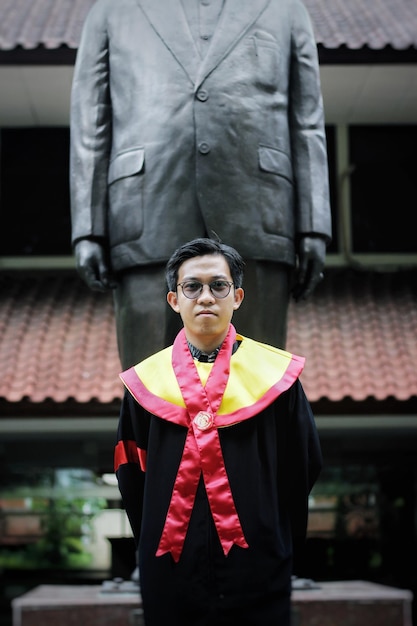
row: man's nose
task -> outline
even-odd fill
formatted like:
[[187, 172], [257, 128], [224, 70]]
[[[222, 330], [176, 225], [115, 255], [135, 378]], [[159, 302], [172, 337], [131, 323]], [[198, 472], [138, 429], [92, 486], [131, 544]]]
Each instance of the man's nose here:
[[199, 295], [198, 299], [204, 302], [208, 302], [207, 301], [211, 302], [215, 300], [215, 299], [208, 284], [204, 284], [202, 287], [201, 293]]

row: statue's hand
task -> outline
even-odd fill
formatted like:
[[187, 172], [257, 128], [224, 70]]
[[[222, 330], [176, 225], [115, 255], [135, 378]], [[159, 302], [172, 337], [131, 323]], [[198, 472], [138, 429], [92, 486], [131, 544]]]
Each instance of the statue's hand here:
[[106, 252], [104, 246], [96, 241], [85, 239], [81, 239], [75, 244], [74, 251], [76, 262], [77, 271], [83, 280], [92, 290], [99, 291], [105, 291], [115, 288], [116, 284], [112, 278], [109, 264], [106, 257]]
[[298, 254], [298, 266], [296, 279], [296, 283], [293, 289], [293, 296], [296, 301], [308, 298], [323, 278], [323, 269], [325, 264], [326, 252], [326, 240], [319, 236], [306, 236], [300, 239]]

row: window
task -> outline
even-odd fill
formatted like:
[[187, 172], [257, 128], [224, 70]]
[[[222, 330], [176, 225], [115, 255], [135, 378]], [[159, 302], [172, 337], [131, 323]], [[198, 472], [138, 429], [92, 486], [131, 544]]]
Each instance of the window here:
[[417, 184], [415, 174], [417, 167], [417, 156], [415, 148], [417, 141], [417, 126], [352, 126], [350, 130], [350, 162], [353, 168], [351, 176], [351, 211], [352, 245], [354, 253], [380, 253], [387, 254], [416, 252], [415, 231], [413, 224], [415, 209], [417, 205]]
[[0, 138], [0, 256], [71, 255], [71, 232], [69, 186], [69, 128], [19, 128], [17, 129], [2, 129]]

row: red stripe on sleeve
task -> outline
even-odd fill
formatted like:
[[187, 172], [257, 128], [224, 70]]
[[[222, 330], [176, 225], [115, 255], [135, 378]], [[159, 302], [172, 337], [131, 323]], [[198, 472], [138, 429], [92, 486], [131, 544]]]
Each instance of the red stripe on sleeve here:
[[129, 463], [138, 463], [143, 471], [145, 471], [146, 465], [146, 451], [138, 448], [135, 441], [131, 440], [124, 441], [120, 440], [116, 445], [114, 453], [114, 471], [116, 472], [121, 465]]
[[141, 469], [144, 473], [146, 471], [146, 467], [147, 451], [143, 449], [138, 448], [137, 451], [138, 449], [139, 460]]

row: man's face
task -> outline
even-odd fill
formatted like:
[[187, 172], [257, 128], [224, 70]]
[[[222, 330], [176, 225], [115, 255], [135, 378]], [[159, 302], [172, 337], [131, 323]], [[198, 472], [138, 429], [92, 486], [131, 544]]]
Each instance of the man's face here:
[[167, 300], [173, 310], [180, 314], [183, 322], [187, 339], [198, 348], [208, 352], [213, 350], [222, 343], [227, 333], [234, 311], [239, 308], [244, 296], [243, 289], [232, 286], [229, 294], [223, 298], [217, 298], [210, 291], [208, 284], [218, 280], [232, 282], [229, 266], [225, 258], [220, 254], [209, 254], [188, 259], [179, 268], [177, 284], [189, 281], [197, 281], [204, 284], [202, 292], [194, 299], [187, 298], [184, 294], [182, 288], [178, 287], [176, 292], [168, 292]]

